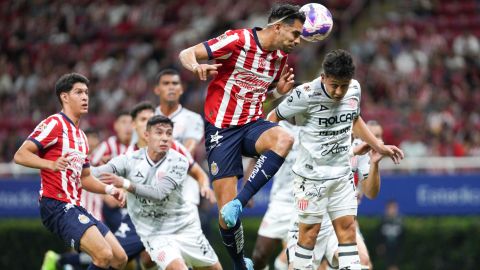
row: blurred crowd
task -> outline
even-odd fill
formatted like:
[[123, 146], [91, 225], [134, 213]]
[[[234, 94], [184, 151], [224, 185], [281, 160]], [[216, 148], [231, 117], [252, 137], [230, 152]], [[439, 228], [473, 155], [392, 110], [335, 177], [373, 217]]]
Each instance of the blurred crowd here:
[[[61, 74], [73, 71], [82, 73], [90, 79], [90, 113], [82, 123], [83, 128], [99, 128], [104, 138], [108, 135], [115, 112], [122, 108], [128, 108], [142, 100], [158, 101], [153, 92], [154, 78], [159, 70], [169, 67], [180, 69], [187, 90], [183, 97], [183, 103], [190, 109], [202, 113], [206, 84], [196, 80], [180, 66], [177, 56], [181, 49], [222, 33], [227, 29], [265, 25], [268, 11], [273, 1], [259, 0], [235, 1], [196, 0], [182, 1], [89, 1], [85, 0], [53, 1], [42, 0], [20, 1], [0, 1], [0, 112], [3, 116], [0, 120], [0, 162], [9, 162], [18, 146], [41, 119], [60, 110], [53, 89], [54, 83]], [[404, 12], [394, 13], [359, 33], [359, 40], [351, 40], [350, 49], [357, 59], [357, 77], [363, 86], [363, 114], [365, 119], [375, 119], [385, 126], [385, 140], [389, 143], [401, 144], [409, 155], [423, 156], [428, 155], [453, 156], [480, 155], [480, 111], [476, 104], [480, 104], [479, 22], [458, 32], [447, 31], [434, 18], [439, 16], [435, 7], [425, 8], [408, 16]], [[313, 79], [301, 75], [304, 70], [318, 70], [318, 63], [309, 59], [321, 58], [322, 46], [306, 46], [292, 54], [290, 60], [301, 80]], [[336, 17], [354, 1], [323, 1]], [[479, 2], [465, 0], [475, 4], [474, 14], [478, 18]], [[363, 1], [372, 5], [376, 1]]]

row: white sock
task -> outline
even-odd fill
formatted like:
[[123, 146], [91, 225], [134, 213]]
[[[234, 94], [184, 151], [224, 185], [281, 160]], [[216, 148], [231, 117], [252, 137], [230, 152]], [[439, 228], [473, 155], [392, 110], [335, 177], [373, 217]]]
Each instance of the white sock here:
[[351, 243], [347, 244], [338, 244], [338, 253], [339, 269], [342, 270], [342, 269], [349, 270], [361, 270], [360, 259], [358, 253], [358, 249], [356, 243]]
[[369, 270], [369, 266], [367, 265], [361, 265], [361, 270]]
[[274, 270], [288, 270], [288, 264], [280, 260], [279, 257], [277, 257], [274, 263]]
[[312, 264], [313, 250], [314, 249], [308, 249], [301, 247], [297, 242], [295, 249], [295, 253], [294, 251], [292, 263], [294, 270], [304, 270], [311, 269]]

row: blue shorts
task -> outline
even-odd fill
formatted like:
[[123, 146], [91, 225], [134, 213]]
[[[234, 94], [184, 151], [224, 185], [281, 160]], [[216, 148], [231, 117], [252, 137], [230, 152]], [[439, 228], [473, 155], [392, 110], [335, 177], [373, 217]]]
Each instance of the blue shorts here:
[[109, 231], [109, 230], [103, 223], [99, 221], [85, 209], [82, 207], [45, 197], [42, 197], [39, 203], [42, 222], [47, 229], [61, 238], [66, 244], [66, 245], [71, 247], [78, 251], [80, 250], [80, 239], [88, 228], [95, 225], [104, 237]]
[[242, 177], [243, 173], [242, 156], [255, 157], [259, 155], [255, 148], [255, 144], [258, 139], [265, 131], [278, 125], [274, 123], [263, 119], [259, 119], [244, 125], [225, 128], [218, 128], [205, 120], [205, 143], [209, 168], [210, 180], [214, 180], [232, 176]]
[[114, 233], [120, 244], [125, 251], [128, 257], [129, 261], [137, 257], [145, 248], [140, 238], [137, 234], [133, 223], [129, 215], [127, 213], [122, 219], [120, 225], [115, 233]]
[[118, 207], [111, 207], [104, 203], [102, 209], [103, 221], [106, 226], [113, 232], [117, 230], [120, 225], [122, 218], [122, 211], [127, 209], [123, 209]]

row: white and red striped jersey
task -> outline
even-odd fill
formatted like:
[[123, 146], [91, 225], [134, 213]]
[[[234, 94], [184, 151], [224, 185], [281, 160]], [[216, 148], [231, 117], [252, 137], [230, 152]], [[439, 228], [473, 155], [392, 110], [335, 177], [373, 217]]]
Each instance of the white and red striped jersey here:
[[[190, 153], [185, 146], [178, 141], [174, 139], [170, 148], [178, 152], [187, 158], [189, 165], [189, 169], [195, 162], [195, 161], [193, 157]], [[128, 148], [125, 154], [129, 154], [140, 149], [137, 144], [131, 144]]]
[[39, 157], [49, 160], [55, 161], [60, 157], [65, 155], [70, 161], [66, 170], [55, 172], [51, 170], [45, 169], [40, 170], [41, 182], [40, 196], [50, 198], [80, 206], [80, 200], [82, 191], [81, 178], [82, 170], [90, 166], [87, 154], [89, 150], [86, 136], [83, 131], [78, 128], [74, 124], [64, 113], [61, 112], [50, 116], [41, 122], [30, 135], [28, 139], [36, 144], [39, 149]]
[[218, 71], [218, 75], [209, 83], [204, 111], [206, 120], [217, 127], [222, 128], [233, 126], [244, 125], [261, 117], [263, 113], [262, 107], [268, 90], [271, 84], [278, 81], [287, 60], [287, 54], [281, 50], [267, 51], [262, 49], [257, 36], [257, 32], [261, 28], [248, 29], [228, 30], [223, 35], [209, 40], [203, 43], [207, 50], [210, 59], [215, 59], [217, 63], [222, 64]]
[[90, 161], [93, 166], [103, 165], [102, 164], [102, 158], [108, 156], [112, 158], [125, 153], [127, 151], [128, 145], [122, 144], [118, 139], [116, 136], [111, 136], [106, 140], [101, 143], [98, 148], [93, 151]]

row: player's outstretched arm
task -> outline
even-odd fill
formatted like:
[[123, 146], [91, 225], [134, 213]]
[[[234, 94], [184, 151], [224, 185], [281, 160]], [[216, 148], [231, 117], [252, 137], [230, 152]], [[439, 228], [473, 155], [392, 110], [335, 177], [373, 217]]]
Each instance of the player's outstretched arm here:
[[374, 135], [368, 128], [366, 124], [360, 116], [353, 122], [353, 131], [356, 136], [360, 137], [363, 141], [367, 143], [375, 150], [382, 155], [389, 156], [393, 160], [395, 164], [398, 164], [404, 157], [403, 151], [397, 147], [392, 145], [386, 145], [381, 141], [377, 139]]
[[123, 191], [110, 184], [108, 185], [100, 181], [96, 177], [91, 174], [90, 168], [84, 168], [82, 171], [81, 180], [83, 188], [86, 190], [94, 193], [111, 195], [112, 196], [119, 201], [122, 207], [125, 203], [125, 196]]
[[380, 174], [379, 169], [379, 164], [381, 160], [384, 156], [380, 154], [374, 150], [371, 150], [370, 155], [370, 167], [369, 174], [366, 180], [362, 182], [362, 189], [367, 198], [371, 199], [375, 199], [377, 197], [380, 190], [381, 182]]
[[188, 48], [181, 51], [179, 55], [179, 59], [183, 66], [188, 70], [194, 73], [199, 79], [203, 81], [207, 80], [207, 76], [214, 76], [218, 74], [217, 68], [221, 67], [221, 64], [199, 64], [198, 61], [207, 60], [209, 59], [207, 50], [204, 45], [201, 43], [194, 46]]
[[28, 167], [39, 169], [47, 169], [57, 171], [65, 170], [68, 164], [68, 159], [64, 156], [60, 157], [55, 161], [44, 159], [38, 156], [38, 148], [36, 144], [31, 141], [27, 140], [22, 145], [17, 151], [14, 156], [14, 160], [17, 164]]
[[205, 171], [201, 168], [199, 164], [195, 162], [191, 167], [188, 173], [189, 175], [195, 179], [198, 183], [200, 190], [200, 192], [201, 196], [208, 200], [212, 203], [216, 202], [215, 196], [213, 191], [210, 187], [210, 182], [208, 176]]

